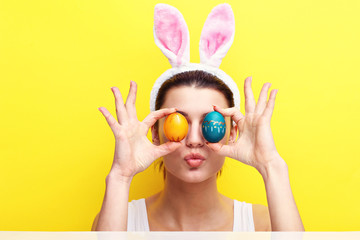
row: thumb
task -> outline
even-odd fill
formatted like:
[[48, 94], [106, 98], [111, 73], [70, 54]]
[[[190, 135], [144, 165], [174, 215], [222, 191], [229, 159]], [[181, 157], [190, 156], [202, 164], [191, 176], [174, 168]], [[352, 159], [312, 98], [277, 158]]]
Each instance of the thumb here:
[[158, 146], [155, 146], [155, 151], [154, 156], [156, 159], [168, 154], [172, 152], [177, 149], [177, 148], [181, 146], [181, 143], [179, 142], [169, 142], [162, 144]]
[[229, 145], [224, 145], [220, 143], [214, 143], [206, 142], [206, 145], [211, 149], [218, 154], [222, 156], [224, 156], [232, 158], [233, 156], [231, 148]]

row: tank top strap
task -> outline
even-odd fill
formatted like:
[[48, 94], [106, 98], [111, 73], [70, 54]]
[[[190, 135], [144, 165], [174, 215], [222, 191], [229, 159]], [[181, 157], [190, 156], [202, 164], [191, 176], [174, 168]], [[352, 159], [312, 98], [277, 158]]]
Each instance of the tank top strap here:
[[236, 232], [241, 232], [245, 231], [254, 232], [255, 230], [253, 216], [252, 208], [252, 204], [244, 202], [241, 202], [235, 199], [234, 200], [234, 218], [233, 231]]
[[146, 207], [145, 198], [142, 198], [137, 200], [132, 200], [132, 201], [128, 203], [128, 214], [127, 231], [145, 231], [147, 232], [151, 230], [149, 230], [149, 226]]

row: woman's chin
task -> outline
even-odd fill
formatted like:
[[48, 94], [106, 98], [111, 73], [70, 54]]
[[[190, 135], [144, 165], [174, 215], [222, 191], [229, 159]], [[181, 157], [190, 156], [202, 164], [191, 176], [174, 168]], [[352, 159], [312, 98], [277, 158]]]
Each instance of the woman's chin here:
[[176, 175], [172, 173], [173, 176], [179, 179], [184, 182], [189, 183], [200, 183], [210, 179], [211, 178], [215, 178], [216, 180], [216, 173], [209, 173], [204, 171], [204, 169], [198, 168], [190, 168], [183, 172], [177, 171]]

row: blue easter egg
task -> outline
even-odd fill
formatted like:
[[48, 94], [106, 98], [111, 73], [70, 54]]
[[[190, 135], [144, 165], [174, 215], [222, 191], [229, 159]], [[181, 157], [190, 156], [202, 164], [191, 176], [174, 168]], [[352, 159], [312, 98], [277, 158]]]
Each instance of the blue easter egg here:
[[205, 117], [202, 124], [202, 133], [205, 139], [209, 142], [213, 143], [218, 142], [224, 137], [226, 130], [226, 126], [224, 117], [219, 112], [215, 111], [208, 113]]

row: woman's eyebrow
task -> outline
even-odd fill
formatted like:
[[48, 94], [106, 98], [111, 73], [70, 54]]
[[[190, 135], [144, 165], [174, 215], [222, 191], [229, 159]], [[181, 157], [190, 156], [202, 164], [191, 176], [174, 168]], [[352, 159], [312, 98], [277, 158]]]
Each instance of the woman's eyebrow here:
[[[186, 117], [190, 116], [185, 112], [177, 110], [178, 113], [180, 113]], [[204, 117], [210, 112], [205, 112], [207, 113], [202, 114], [202, 117]]]

